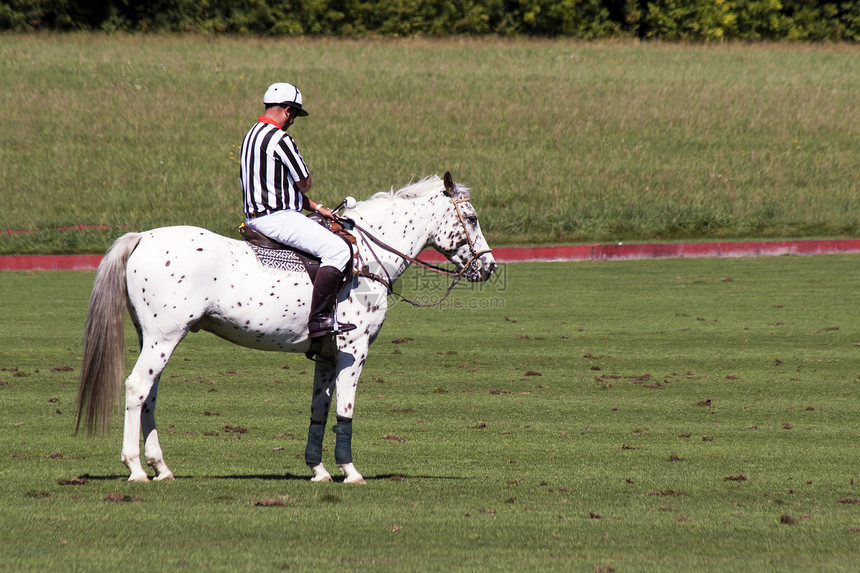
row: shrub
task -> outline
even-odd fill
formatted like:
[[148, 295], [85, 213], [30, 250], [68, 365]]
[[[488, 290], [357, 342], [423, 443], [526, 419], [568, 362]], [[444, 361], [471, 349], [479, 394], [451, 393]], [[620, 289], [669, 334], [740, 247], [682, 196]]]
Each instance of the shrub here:
[[355, 0], [14, 0], [0, 4], [0, 29], [17, 31], [91, 29], [155, 32], [193, 32], [271, 35], [406, 36], [423, 35], [444, 36], [453, 34], [559, 36], [587, 39], [611, 38], [621, 35], [669, 40], [721, 41], [730, 39], [749, 40], [805, 40], [854, 41], [860, 39], [860, 0], [843, 1], [777, 0], [547, 0], [393, 0], [378, 2]]

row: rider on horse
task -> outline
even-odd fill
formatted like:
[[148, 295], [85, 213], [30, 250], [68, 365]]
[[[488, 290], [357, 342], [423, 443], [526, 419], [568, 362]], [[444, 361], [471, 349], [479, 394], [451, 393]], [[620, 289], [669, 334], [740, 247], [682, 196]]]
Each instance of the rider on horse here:
[[302, 209], [313, 211], [332, 221], [338, 217], [328, 208], [307, 196], [312, 183], [310, 174], [293, 138], [285, 132], [297, 117], [309, 115], [302, 105], [302, 95], [294, 85], [287, 83], [275, 83], [269, 87], [263, 98], [265, 111], [244, 138], [241, 149], [240, 181], [243, 190], [246, 225], [272, 239], [320, 258], [320, 267], [315, 278], [308, 325], [311, 340], [332, 333], [345, 332], [356, 328], [353, 324], [335, 322], [334, 311], [337, 295], [344, 281], [344, 272], [351, 259], [351, 250], [344, 241], [326, 228], [303, 215]]

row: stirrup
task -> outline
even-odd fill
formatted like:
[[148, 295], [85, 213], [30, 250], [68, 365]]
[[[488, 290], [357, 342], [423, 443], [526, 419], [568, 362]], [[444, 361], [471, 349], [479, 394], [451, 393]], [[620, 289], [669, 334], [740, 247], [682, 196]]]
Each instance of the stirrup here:
[[[311, 321], [309, 324], [309, 338], [312, 340], [333, 334], [334, 335], [345, 333], [355, 329], [356, 325], [349, 323], [339, 323], [332, 317], [325, 317], [317, 321]], [[311, 329], [311, 325], [315, 322], [319, 328], [316, 330]]]
[[349, 323], [335, 323], [335, 329], [330, 332], [336, 335], [352, 331], [352, 330], [356, 329], [356, 325]]

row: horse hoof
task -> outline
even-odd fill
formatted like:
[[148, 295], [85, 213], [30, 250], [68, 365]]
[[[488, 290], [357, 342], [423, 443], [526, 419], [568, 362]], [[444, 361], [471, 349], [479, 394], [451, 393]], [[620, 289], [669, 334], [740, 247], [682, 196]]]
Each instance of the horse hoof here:
[[329, 472], [327, 471], [322, 463], [315, 465], [307, 464], [311, 470], [313, 474], [311, 481], [314, 482], [329, 482], [333, 480]]
[[352, 462], [344, 464], [340, 464], [339, 467], [345, 475], [344, 483], [349, 484], [366, 484], [366, 482], [362, 475], [358, 472]]
[[169, 473], [157, 475], [154, 479], [154, 481], [163, 481], [167, 482], [176, 480], [175, 479], [175, 475], [171, 472], [169, 472]]
[[149, 477], [145, 474], [142, 475], [134, 476], [129, 477], [128, 481], [131, 482], [140, 482], [140, 483], [149, 481]]

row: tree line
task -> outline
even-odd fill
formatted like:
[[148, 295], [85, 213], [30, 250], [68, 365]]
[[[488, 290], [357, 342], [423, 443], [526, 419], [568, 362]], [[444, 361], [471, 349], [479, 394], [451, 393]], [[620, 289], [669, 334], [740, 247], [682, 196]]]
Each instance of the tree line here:
[[382, 37], [472, 35], [563, 37], [582, 39], [640, 38], [644, 39], [710, 41], [735, 40], [749, 41], [768, 40], [855, 41], [860, 40], [860, 0], [835, 1], [817, 0], [394, 0], [373, 1], [357, 0], [6, 0], [0, 3], [0, 30], [17, 32], [93, 30], [109, 32], [170, 32], [284, 36], [293, 35], [319, 35], [349, 37], [378, 36]]

